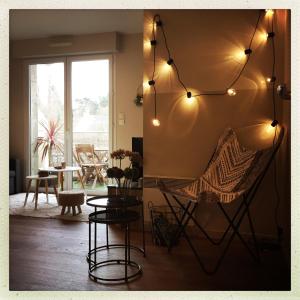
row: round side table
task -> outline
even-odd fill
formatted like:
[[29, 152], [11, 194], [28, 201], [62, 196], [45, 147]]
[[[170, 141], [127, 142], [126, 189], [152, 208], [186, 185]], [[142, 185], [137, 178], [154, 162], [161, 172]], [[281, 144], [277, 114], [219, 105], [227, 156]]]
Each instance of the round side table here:
[[[28, 197], [29, 194], [32, 181], [32, 180], [36, 180], [36, 185], [35, 192], [34, 196], [33, 201], [35, 200], [35, 211], [37, 208], [38, 201], [39, 187], [40, 183], [43, 179], [45, 182], [45, 189], [47, 201], [48, 204], [48, 180], [58, 179], [56, 175], [50, 175], [43, 177], [41, 177], [37, 175], [30, 175], [32, 176], [27, 176], [26, 178], [28, 182], [27, 185], [27, 190], [25, 199], [24, 204], [24, 206], [26, 206]], [[56, 198], [58, 202], [57, 191], [55, 184], [54, 185], [54, 190], [56, 197]]]
[[[89, 264], [89, 277], [95, 281], [115, 283], [118, 282], [127, 282], [136, 278], [143, 273], [140, 265], [130, 259], [130, 253], [131, 249], [137, 250], [145, 254], [144, 225], [143, 228], [143, 249], [130, 244], [130, 224], [141, 219], [144, 224], [143, 213], [140, 216], [139, 212], [128, 209], [137, 206], [143, 207], [142, 202], [137, 196], [131, 196], [109, 195], [107, 196], [99, 196], [88, 199], [86, 203], [90, 206], [94, 207], [95, 211], [89, 215], [89, 249], [87, 257], [87, 260]], [[125, 237], [124, 244], [110, 244], [108, 236], [108, 224], [121, 224], [125, 229]], [[124, 276], [119, 277], [109, 277], [102, 275], [100, 268], [111, 266], [112, 265], [124, 265]], [[124, 248], [124, 258], [110, 259], [100, 261], [99, 259], [101, 251], [108, 251], [117, 248]], [[106, 244], [101, 246], [97, 246], [97, 224], [106, 224]], [[93, 239], [92, 243], [92, 225], [94, 225]], [[131, 272], [127, 272], [129, 267], [130, 267]]]

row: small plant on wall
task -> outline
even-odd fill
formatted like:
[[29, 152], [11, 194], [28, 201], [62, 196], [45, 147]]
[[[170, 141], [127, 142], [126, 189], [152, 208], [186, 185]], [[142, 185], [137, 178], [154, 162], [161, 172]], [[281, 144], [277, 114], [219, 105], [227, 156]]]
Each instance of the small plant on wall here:
[[142, 90], [143, 84], [140, 84], [138, 88], [137, 89], [136, 96], [134, 100], [134, 102], [136, 106], [142, 106], [143, 104], [143, 95]]
[[138, 94], [134, 100], [135, 105], [138, 106], [142, 106], [143, 104], [143, 96], [139, 94]]

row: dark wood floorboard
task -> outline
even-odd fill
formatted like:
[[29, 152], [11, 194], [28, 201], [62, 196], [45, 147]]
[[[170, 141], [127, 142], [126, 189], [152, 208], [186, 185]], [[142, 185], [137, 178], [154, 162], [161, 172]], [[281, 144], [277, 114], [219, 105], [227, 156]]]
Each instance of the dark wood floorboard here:
[[[262, 253], [262, 265], [256, 264], [245, 250], [238, 239], [235, 240], [218, 272], [212, 276], [206, 275], [201, 269], [186, 242], [182, 239], [169, 255], [165, 247], [153, 246], [150, 233], [146, 233], [147, 253], [146, 259], [138, 252], [132, 251], [132, 258], [143, 266], [143, 275], [137, 280], [127, 284], [105, 285], [91, 281], [88, 276], [88, 265], [85, 258], [88, 247], [88, 224], [83, 222], [66, 222], [60, 220], [24, 217], [10, 216], [10, 290], [24, 291], [33, 290], [138, 290], [146, 291], [157, 290], [290, 290], [290, 273], [289, 264], [284, 259], [280, 251], [267, 251]], [[199, 241], [205, 262], [211, 264], [215, 261], [218, 252], [203, 239]], [[123, 231], [117, 227], [111, 227], [109, 231], [112, 242], [123, 242]], [[141, 235], [134, 231], [131, 236], [133, 244], [138, 244]], [[104, 243], [105, 233], [103, 225], [99, 241]], [[122, 255], [122, 253], [110, 252], [115, 255]]]

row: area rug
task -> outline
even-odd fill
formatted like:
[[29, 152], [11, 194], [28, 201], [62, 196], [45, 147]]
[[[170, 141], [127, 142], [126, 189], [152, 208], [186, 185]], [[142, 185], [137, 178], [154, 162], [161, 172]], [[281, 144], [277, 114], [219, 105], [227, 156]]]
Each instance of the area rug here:
[[34, 209], [34, 202], [32, 202], [33, 197], [35, 193], [30, 193], [27, 202], [26, 206], [24, 208], [25, 193], [20, 193], [9, 196], [9, 215], [16, 215], [33, 217], [42, 218], [50, 218], [66, 220], [73, 221], [80, 221], [84, 222], [88, 221], [88, 215], [95, 210], [91, 207], [85, 204], [81, 206], [83, 212], [74, 216], [71, 214], [60, 215], [61, 211], [61, 206], [58, 206], [55, 195], [49, 194], [49, 204], [46, 200], [46, 195], [43, 193], [39, 193], [38, 206], [37, 210]]

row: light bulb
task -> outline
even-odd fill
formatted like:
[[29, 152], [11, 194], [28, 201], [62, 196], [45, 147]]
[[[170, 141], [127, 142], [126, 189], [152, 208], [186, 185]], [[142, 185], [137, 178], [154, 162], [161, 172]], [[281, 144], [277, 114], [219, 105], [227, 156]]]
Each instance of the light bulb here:
[[245, 52], [243, 51], [245, 50], [240, 50], [236, 52], [235, 55], [234, 55], [237, 60], [244, 60], [246, 56]]
[[249, 55], [253, 52], [252, 51], [249, 47], [248, 49], [245, 49], [244, 53], [246, 54], [244, 55]]
[[269, 77], [265, 80], [269, 83], [274, 82], [276, 81], [276, 77], [274, 76], [273, 77]]
[[230, 96], [235, 96], [236, 94], [236, 90], [232, 88], [231, 88], [227, 90], [227, 94]]
[[261, 38], [263, 41], [267, 41], [269, 36], [268, 37], [268, 33], [266, 32], [265, 32], [261, 34]]
[[163, 24], [161, 20], [157, 20], [159, 21], [156, 21], [155, 25], [158, 27], [161, 27]]
[[274, 127], [275, 127], [279, 124], [278, 119], [277, 121], [276, 119], [272, 121], [271, 126]]
[[160, 121], [156, 118], [152, 120], [152, 124], [156, 127], [160, 126]]
[[172, 58], [169, 58], [167, 62], [168, 65], [172, 65], [174, 61], [173, 60]]
[[186, 98], [186, 103], [190, 105], [194, 103], [194, 98]]
[[274, 14], [274, 10], [272, 9], [265, 9], [266, 15], [267, 16], [272, 16]]

